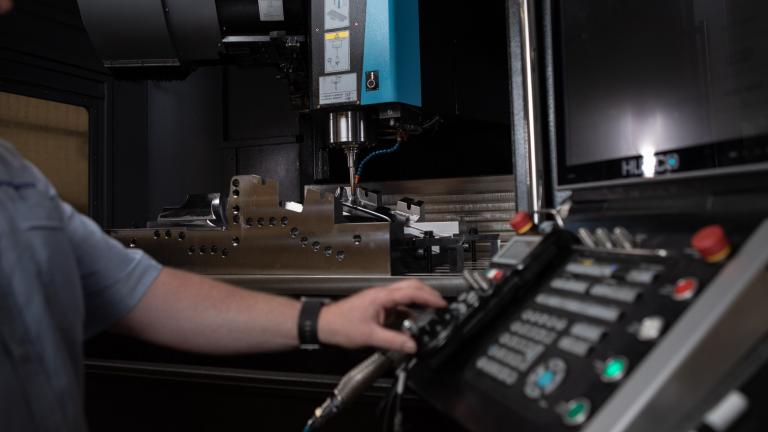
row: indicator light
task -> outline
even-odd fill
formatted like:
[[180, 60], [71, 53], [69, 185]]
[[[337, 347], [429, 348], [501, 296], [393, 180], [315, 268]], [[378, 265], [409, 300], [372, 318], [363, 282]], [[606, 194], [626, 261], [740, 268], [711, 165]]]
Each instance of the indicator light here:
[[601, 380], [608, 383], [612, 383], [620, 381], [626, 374], [628, 367], [628, 361], [625, 357], [619, 356], [615, 356], [607, 359], [604, 363], [601, 374]]
[[566, 403], [561, 410], [563, 423], [568, 426], [578, 426], [583, 424], [589, 417], [591, 409], [591, 404], [587, 398], [577, 398]]

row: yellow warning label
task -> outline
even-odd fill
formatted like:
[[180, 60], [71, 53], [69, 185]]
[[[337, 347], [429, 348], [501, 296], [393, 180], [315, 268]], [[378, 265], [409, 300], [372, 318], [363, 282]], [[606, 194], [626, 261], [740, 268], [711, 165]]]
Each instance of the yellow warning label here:
[[349, 31], [341, 31], [339, 32], [334, 32], [326, 33], [325, 36], [325, 40], [344, 39], [350, 38], [349, 37]]

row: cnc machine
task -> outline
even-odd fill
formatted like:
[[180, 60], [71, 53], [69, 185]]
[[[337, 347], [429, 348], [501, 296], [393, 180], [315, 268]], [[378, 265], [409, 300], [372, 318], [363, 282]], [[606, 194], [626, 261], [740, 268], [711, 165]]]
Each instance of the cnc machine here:
[[[295, 91], [290, 100], [306, 102], [302, 108], [322, 124], [319, 138], [330, 150], [345, 153], [348, 178], [346, 186], [308, 186], [302, 203], [281, 202], [278, 183], [255, 174], [232, 177], [228, 193], [191, 196], [180, 206], [167, 208], [146, 229], [112, 230], [113, 235], [128, 246], [141, 248], [170, 265], [212, 275], [242, 277], [258, 275], [291, 276], [387, 276], [441, 271], [456, 274], [468, 263], [481, 261], [499, 249], [499, 227], [486, 233], [464, 223], [462, 215], [429, 221], [424, 201], [403, 196], [385, 204], [383, 191], [359, 188], [365, 165], [378, 156], [395, 152], [412, 136], [420, 134], [440, 122], [437, 116], [425, 121], [421, 106], [419, 3], [414, 0], [386, 0], [362, 1], [334, 0], [302, 2], [263, 2], [239, 1], [205, 2], [192, 12], [186, 5], [168, 3], [163, 10], [158, 3], [95, 2], [80, 0], [85, 23], [106, 66], [120, 77], [161, 78], [165, 75], [180, 75], [204, 64], [239, 64], [247, 60], [277, 64]], [[125, 25], [147, 20], [155, 26], [137, 34], [124, 32], [121, 26], [105, 25], [112, 20]], [[458, 279], [441, 278], [433, 281], [446, 286], [460, 286]], [[157, 46], [168, 46], [164, 52], [155, 52]], [[202, 22], [204, 31], [192, 31]], [[365, 150], [366, 158], [357, 157]]]
[[[199, 65], [260, 61], [277, 64], [291, 83], [293, 106], [308, 113], [319, 127], [317, 158], [344, 152], [343, 182], [307, 185], [302, 203], [281, 202], [276, 182], [254, 175], [234, 175], [225, 194], [192, 196], [184, 204], [167, 208], [145, 228], [112, 230], [113, 235], [128, 246], [142, 248], [165, 263], [257, 289], [278, 286], [290, 294], [340, 294], [401, 276], [418, 276], [442, 290], [451, 300], [446, 310], [414, 310], [401, 326], [418, 341], [420, 352], [411, 359], [378, 352], [354, 372], [314, 415], [323, 422], [341, 410], [350, 382], [373, 383], [373, 391], [385, 392], [393, 383], [390, 376], [375, 381], [386, 367], [397, 366], [404, 401], [424, 400], [443, 414], [419, 418], [421, 431], [439, 423], [440, 430], [503, 431], [667, 432], [693, 430], [756, 431], [766, 420], [758, 408], [766, 372], [768, 233], [768, 108], [766, 8], [764, 1], [691, 1], [513, 0], [507, 2], [510, 107], [514, 134], [516, 193], [504, 185], [510, 177], [492, 178], [480, 189], [464, 181], [445, 181], [441, 193], [416, 193], [415, 199], [360, 186], [367, 158], [391, 152], [441, 121], [422, 106], [422, 88], [438, 74], [426, 76], [418, 2], [402, 0], [313, 0], [308, 2], [198, 1], [194, 9], [172, 2], [140, 1], [125, 21], [144, 22], [145, 32], [130, 32], [103, 24], [126, 12], [127, 2], [79, 0], [85, 24], [105, 65], [121, 77], [180, 77]], [[504, 228], [474, 230], [469, 216], [444, 211], [438, 218], [428, 212], [457, 194], [476, 221], [497, 223], [501, 212]], [[354, 363], [341, 355], [329, 361], [334, 375]], [[387, 403], [383, 417], [409, 423]], [[239, 360], [234, 368], [247, 371], [250, 359]], [[327, 365], [321, 361], [305, 366], [315, 372]], [[205, 370], [221, 378], [231, 372]], [[384, 181], [378, 187], [404, 186]]]

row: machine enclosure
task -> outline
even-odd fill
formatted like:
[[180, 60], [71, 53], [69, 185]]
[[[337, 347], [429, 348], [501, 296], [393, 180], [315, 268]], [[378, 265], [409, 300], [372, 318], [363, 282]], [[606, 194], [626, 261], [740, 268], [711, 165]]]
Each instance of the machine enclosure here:
[[360, 1], [338, 0], [313, 0], [312, 5], [312, 108], [333, 108], [344, 106], [389, 104], [398, 103], [421, 108], [421, 88], [419, 14], [418, 0], [368, 0]]

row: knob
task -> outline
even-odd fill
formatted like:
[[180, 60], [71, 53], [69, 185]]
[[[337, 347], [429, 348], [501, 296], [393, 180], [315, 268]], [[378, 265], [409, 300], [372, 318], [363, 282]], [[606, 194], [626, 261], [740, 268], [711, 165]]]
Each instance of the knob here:
[[717, 263], [726, 259], [730, 254], [732, 250], [730, 241], [727, 236], [723, 228], [719, 225], [710, 225], [701, 229], [692, 237], [691, 244], [694, 249], [709, 263]]
[[517, 212], [514, 217], [510, 221], [510, 225], [515, 231], [519, 235], [523, 235], [530, 231], [534, 226], [533, 221], [530, 214], [526, 212]]

